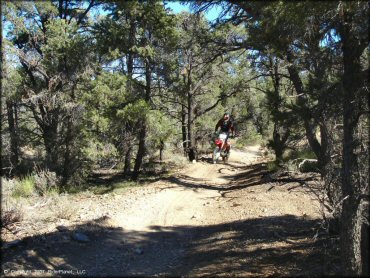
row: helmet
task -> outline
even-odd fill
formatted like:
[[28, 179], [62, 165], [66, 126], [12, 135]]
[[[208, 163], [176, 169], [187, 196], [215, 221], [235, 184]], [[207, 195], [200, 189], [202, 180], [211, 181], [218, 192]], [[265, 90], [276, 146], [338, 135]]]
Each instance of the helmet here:
[[229, 113], [225, 113], [223, 117], [223, 118], [225, 121], [230, 119], [230, 117]]

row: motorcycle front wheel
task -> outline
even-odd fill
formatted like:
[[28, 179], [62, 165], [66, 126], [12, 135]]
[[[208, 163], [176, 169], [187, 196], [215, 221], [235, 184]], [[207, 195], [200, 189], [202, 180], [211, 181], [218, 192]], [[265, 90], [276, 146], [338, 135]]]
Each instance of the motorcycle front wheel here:
[[220, 156], [220, 151], [219, 147], [216, 147], [213, 151], [212, 156], [212, 160], [214, 164], [216, 163]]

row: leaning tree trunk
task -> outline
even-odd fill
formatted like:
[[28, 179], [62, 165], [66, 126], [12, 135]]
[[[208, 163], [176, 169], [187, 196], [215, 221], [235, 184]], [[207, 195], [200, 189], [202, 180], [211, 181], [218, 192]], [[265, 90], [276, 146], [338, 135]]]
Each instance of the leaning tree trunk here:
[[[297, 94], [297, 103], [299, 107], [300, 112], [299, 114], [303, 122], [307, 139], [312, 150], [315, 154], [319, 161], [321, 158], [321, 146], [319, 142], [316, 137], [315, 131], [316, 125], [311, 123], [312, 118], [311, 113], [307, 107], [307, 101], [305, 97], [305, 93], [303, 88], [303, 84], [301, 79], [296, 68], [292, 65], [288, 67], [289, 75]], [[291, 62], [291, 58], [288, 54], [288, 61]], [[318, 161], [319, 165], [323, 164], [322, 162]]]

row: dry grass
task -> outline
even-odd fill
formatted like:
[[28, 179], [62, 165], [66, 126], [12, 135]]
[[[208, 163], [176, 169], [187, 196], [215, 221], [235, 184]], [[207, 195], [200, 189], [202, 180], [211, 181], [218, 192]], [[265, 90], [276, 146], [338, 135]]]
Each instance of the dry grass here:
[[21, 204], [11, 197], [15, 186], [15, 182], [13, 180], [9, 180], [4, 178], [3, 177], [1, 183], [2, 185], [2, 193], [1, 212], [2, 210], [1, 217], [1, 223], [3, 228], [7, 228], [11, 226], [11, 225], [21, 221], [23, 218], [24, 213]]
[[54, 203], [52, 207], [50, 208], [51, 210], [51, 214], [56, 218], [69, 220], [74, 216], [76, 212], [76, 208], [74, 204], [68, 199], [71, 198], [67, 195], [58, 195], [54, 197]]

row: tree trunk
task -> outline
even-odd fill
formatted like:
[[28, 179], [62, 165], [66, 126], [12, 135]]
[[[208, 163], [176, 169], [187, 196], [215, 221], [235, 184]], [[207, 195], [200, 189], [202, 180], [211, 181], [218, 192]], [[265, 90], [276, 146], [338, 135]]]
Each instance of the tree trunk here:
[[[147, 124], [145, 118], [142, 123], [142, 126], [140, 130], [139, 137], [139, 145], [134, 167], [133, 178], [135, 180], [137, 180], [142, 163], [146, 150], [145, 151], [145, 146], [147, 130]], [[149, 103], [151, 94], [151, 76], [150, 61], [147, 59], [145, 67], [146, 68], [145, 72], [146, 80], [146, 86], [145, 91], [146, 89], [145, 100], [148, 104]]]
[[7, 112], [8, 124], [10, 136], [10, 160], [13, 173], [17, 173], [17, 170], [19, 162], [19, 155], [18, 136], [17, 127], [14, 110], [14, 104], [12, 101], [6, 100]]
[[360, 216], [359, 211], [358, 190], [360, 189], [358, 183], [354, 178], [354, 174], [356, 169], [356, 157], [354, 153], [354, 138], [356, 123], [353, 118], [356, 113], [355, 99], [357, 88], [355, 80], [355, 76], [356, 68], [360, 66], [358, 62], [357, 66], [351, 61], [345, 57], [344, 66], [344, 76], [343, 85], [344, 89], [343, 118], [343, 129], [344, 133], [343, 146], [342, 181], [342, 191], [344, 197], [350, 197], [343, 202], [342, 216], [341, 250], [343, 261], [342, 261], [346, 275], [360, 275], [362, 270], [361, 253], [360, 247], [361, 241], [360, 231], [361, 225], [359, 221]]
[[71, 145], [73, 140], [73, 136], [72, 125], [71, 116], [68, 116], [66, 120], [67, 122], [67, 127], [65, 141], [65, 149], [63, 166], [62, 179], [61, 185], [64, 186], [67, 184], [70, 176], [70, 170], [72, 165], [71, 156]]
[[[320, 154], [321, 150], [321, 146], [316, 137], [315, 133], [316, 129], [316, 125], [311, 124], [312, 117], [308, 108], [306, 104], [307, 101], [305, 97], [305, 93], [303, 89], [303, 84], [299, 76], [297, 69], [293, 66], [289, 66], [288, 69], [289, 75], [297, 94], [297, 104], [299, 107], [300, 111], [299, 115], [303, 121], [307, 139], [312, 150], [315, 154], [319, 160], [321, 156]], [[292, 60], [288, 57], [288, 61]], [[320, 161], [319, 164], [320, 166]]]
[[192, 89], [192, 77], [191, 68], [188, 72], [188, 77], [186, 89], [187, 89], [187, 128], [188, 152], [189, 160], [192, 161], [196, 159], [196, 157], [195, 152], [196, 154], [195, 145], [194, 127], [193, 116], [193, 107], [194, 103]]
[[[134, 94], [133, 93], [133, 87], [132, 83], [133, 73], [133, 68], [134, 56], [130, 49], [135, 43], [135, 35], [136, 29], [135, 22], [130, 17], [128, 18], [132, 20], [130, 22], [129, 43], [129, 50], [127, 60], [127, 77], [128, 75], [127, 84], [127, 88], [130, 95]], [[124, 173], [125, 175], [129, 175], [131, 171], [132, 150], [133, 150], [132, 144], [131, 140], [127, 140], [127, 137], [131, 137], [132, 131], [131, 125], [128, 123], [126, 123], [125, 130], [126, 133], [130, 134], [129, 136], [125, 136], [126, 142], [122, 142], [128, 146], [125, 156]]]
[[181, 110], [181, 120], [182, 128], [181, 126], [182, 134], [182, 143], [184, 155], [185, 157], [187, 154], [188, 143], [187, 140], [187, 131], [186, 116], [186, 112], [185, 107], [182, 103]]
[[124, 169], [124, 173], [125, 175], [129, 175], [131, 171], [131, 167], [132, 151], [132, 146], [130, 145], [127, 150], [125, 156]]
[[361, 240], [361, 228], [362, 224], [361, 220], [362, 208], [362, 203], [360, 198], [361, 190], [360, 181], [354, 176], [357, 170], [355, 148], [355, 134], [358, 123], [358, 119], [361, 97], [359, 97], [362, 84], [361, 75], [361, 68], [360, 57], [362, 52], [359, 45], [358, 41], [354, 36], [351, 29], [352, 24], [350, 15], [344, 15], [343, 22], [340, 23], [339, 32], [342, 41], [343, 61], [343, 89], [344, 93], [343, 108], [343, 133], [344, 131], [343, 146], [342, 177], [342, 188], [343, 196], [348, 199], [343, 202], [342, 210], [341, 247], [341, 252], [342, 264], [344, 268], [344, 275], [362, 275]]
[[189, 149], [193, 147], [194, 147], [194, 138], [193, 131], [194, 133], [193, 127], [194, 127], [192, 114], [193, 106], [193, 98], [191, 93], [189, 91], [188, 96], [188, 104], [187, 123], [187, 129], [188, 143], [188, 147]]
[[283, 150], [283, 146], [280, 135], [278, 131], [278, 122], [277, 124], [275, 120], [273, 134], [273, 149], [275, 153], [276, 159], [277, 162], [280, 163], [282, 162]]
[[59, 166], [58, 157], [58, 144], [57, 123], [53, 121], [52, 125], [44, 126], [43, 131], [43, 136], [46, 153], [46, 164], [47, 168], [51, 171], [56, 172], [57, 176], [61, 174], [61, 170]]
[[145, 153], [145, 141], [147, 130], [146, 123], [142, 123], [142, 126], [140, 130], [139, 137], [139, 144], [134, 167], [134, 171], [132, 176], [133, 180], [137, 180], [142, 163]]
[[344, 275], [356, 276], [361, 275], [363, 270], [362, 248], [362, 241], [361, 237], [362, 233], [362, 225], [363, 227], [362, 219], [363, 207], [356, 196], [352, 195], [347, 199], [343, 202], [341, 222], [342, 224], [340, 238], [341, 248], [341, 252], [342, 264], [344, 268]]
[[160, 149], [159, 147], [160, 154], [159, 158], [161, 163], [162, 163], [163, 159], [164, 143], [163, 140], [161, 140], [160, 143]]
[[278, 69], [278, 65], [277, 61], [274, 61], [273, 58], [269, 57], [270, 67], [270, 77], [271, 77], [274, 89], [273, 94], [274, 94], [272, 99], [273, 101], [273, 109], [272, 113], [274, 121], [273, 140], [273, 147], [275, 154], [277, 163], [282, 163], [283, 154], [285, 147], [285, 143], [282, 139], [281, 128], [284, 123], [279, 117], [281, 103], [280, 98], [280, 79]]

